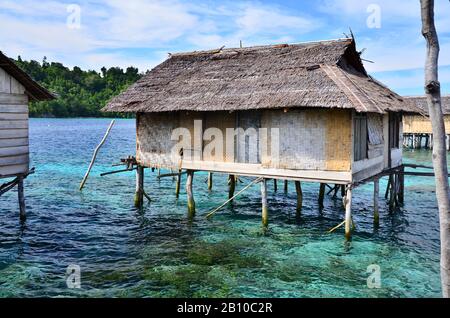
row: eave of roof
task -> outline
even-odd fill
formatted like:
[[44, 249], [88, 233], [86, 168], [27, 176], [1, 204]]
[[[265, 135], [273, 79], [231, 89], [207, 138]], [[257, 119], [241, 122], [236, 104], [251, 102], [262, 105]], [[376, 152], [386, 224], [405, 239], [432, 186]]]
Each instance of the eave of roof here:
[[17, 80], [21, 84], [25, 87], [26, 93], [32, 101], [38, 101], [51, 100], [55, 98], [55, 96], [42, 86], [31, 78], [31, 77], [0, 51], [0, 66], [6, 72]]

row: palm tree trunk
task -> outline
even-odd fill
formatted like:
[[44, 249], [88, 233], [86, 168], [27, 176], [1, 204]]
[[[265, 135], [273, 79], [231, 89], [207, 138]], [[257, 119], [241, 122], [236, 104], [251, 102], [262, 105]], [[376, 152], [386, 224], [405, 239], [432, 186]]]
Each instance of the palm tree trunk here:
[[440, 225], [441, 257], [441, 281], [443, 297], [448, 298], [450, 293], [449, 270], [450, 272], [450, 204], [448, 174], [447, 163], [447, 157], [445, 128], [441, 106], [441, 99], [440, 84], [438, 80], [438, 71], [439, 43], [434, 21], [434, 0], [421, 0], [422, 29], [422, 33], [427, 42], [427, 56], [425, 68], [425, 89], [430, 117], [433, 133], [433, 161], [436, 183], [436, 194], [439, 211]]

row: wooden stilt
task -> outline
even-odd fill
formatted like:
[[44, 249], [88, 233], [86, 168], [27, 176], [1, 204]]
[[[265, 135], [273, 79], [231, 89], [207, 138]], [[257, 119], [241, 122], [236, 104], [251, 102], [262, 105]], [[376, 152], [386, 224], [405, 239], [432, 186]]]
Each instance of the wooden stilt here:
[[351, 237], [352, 221], [351, 209], [352, 197], [352, 189], [351, 185], [347, 185], [346, 189], [345, 202], [345, 236], [348, 241]]
[[319, 201], [319, 207], [321, 210], [324, 206], [324, 202], [325, 190], [326, 185], [325, 183], [321, 183], [320, 185], [319, 196], [318, 203]]
[[345, 186], [346, 185], [341, 185], [341, 197], [344, 198], [345, 196], [346, 191]]
[[297, 216], [301, 216], [303, 197], [301, 185], [301, 182], [299, 181], [295, 181], [295, 185], [297, 196], [297, 206], [296, 210]]
[[288, 180], [284, 180], [284, 191], [286, 195], [288, 192]]
[[144, 194], [143, 195], [144, 183], [144, 167], [140, 166], [138, 166], [136, 172], [136, 188], [134, 200], [135, 207], [139, 208], [142, 207]]
[[263, 179], [261, 182], [261, 188], [262, 208], [262, 221], [263, 227], [267, 228], [268, 226], [268, 210], [267, 191], [267, 179]]
[[389, 177], [385, 193], [385, 199], [387, 199], [389, 197], [390, 189], [392, 182], [392, 175], [389, 175]]
[[195, 216], [195, 203], [193, 193], [193, 188], [192, 190], [193, 185], [194, 171], [192, 170], [187, 170], [186, 190], [187, 197], [188, 213], [188, 217], [191, 218]]
[[[236, 184], [236, 177], [233, 175], [229, 175], [228, 183], [229, 185], [229, 194], [228, 198], [230, 199], [233, 198], [235, 190]], [[232, 200], [229, 202], [233, 202]]]
[[213, 186], [213, 174], [214, 173], [210, 172], [208, 174], [208, 190], [211, 191]]
[[274, 181], [274, 192], [277, 192], [278, 188], [277, 190], [277, 179], [272, 180]]
[[394, 175], [390, 175], [391, 183], [389, 194], [389, 209], [392, 210], [395, 208], [395, 204], [396, 188], [396, 176]]
[[404, 170], [405, 170], [403, 166], [400, 171], [401, 172], [398, 177], [399, 179], [399, 186], [398, 197], [398, 201], [400, 204], [404, 204]]
[[24, 193], [24, 180], [23, 176], [19, 176], [18, 179], [18, 198], [20, 214], [20, 220], [24, 221], [26, 218], [26, 209]]
[[177, 176], [176, 185], [176, 197], [178, 200], [180, 191], [181, 186], [182, 170], [179, 170], [179, 172]]
[[374, 181], [374, 222], [375, 225], [379, 225], [379, 178], [375, 178]]

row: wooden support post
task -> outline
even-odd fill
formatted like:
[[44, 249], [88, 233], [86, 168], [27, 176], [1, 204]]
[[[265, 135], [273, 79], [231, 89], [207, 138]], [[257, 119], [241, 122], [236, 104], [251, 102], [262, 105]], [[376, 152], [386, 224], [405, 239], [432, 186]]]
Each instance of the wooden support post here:
[[400, 173], [398, 177], [399, 179], [399, 184], [398, 201], [401, 204], [405, 203], [404, 202], [404, 167], [402, 167], [400, 171]]
[[144, 194], [143, 195], [144, 185], [144, 167], [140, 166], [138, 166], [136, 172], [136, 188], [134, 200], [135, 207], [139, 208], [142, 207]]
[[208, 174], [208, 190], [211, 191], [213, 186], [213, 174], [214, 173], [210, 172]]
[[[236, 179], [235, 175], [229, 175], [228, 183], [229, 187], [229, 194], [228, 198], [230, 199], [233, 198], [235, 191], [236, 183]], [[229, 202], [233, 202], [232, 200]]]
[[297, 216], [301, 216], [303, 197], [301, 185], [301, 182], [299, 181], [295, 181], [295, 185], [297, 196], [297, 206], [296, 210]]
[[274, 185], [274, 192], [277, 192], [278, 188], [277, 187], [277, 179], [273, 179]]
[[346, 188], [345, 203], [345, 236], [348, 241], [351, 237], [352, 221], [351, 209], [352, 197], [352, 187], [349, 183]]
[[267, 179], [264, 178], [261, 182], [261, 188], [262, 208], [262, 223], [264, 228], [267, 228], [268, 226], [268, 210], [267, 191]]
[[392, 211], [395, 207], [396, 188], [397, 187], [396, 180], [397, 179], [395, 175], [391, 174], [393, 175], [390, 175], [391, 182], [389, 194], [389, 209]]
[[392, 184], [392, 174], [390, 174], [389, 177], [385, 193], [385, 199], [387, 199], [389, 195], [390, 188]]
[[325, 187], [326, 186], [325, 183], [321, 183], [320, 186], [319, 197], [318, 201], [319, 203], [319, 207], [321, 210], [324, 206]]
[[375, 178], [374, 181], [374, 219], [374, 223], [377, 227], [379, 224], [379, 178]]
[[177, 176], [176, 185], [176, 197], [178, 200], [180, 191], [181, 186], [182, 170], [179, 170], [179, 172]]
[[284, 191], [286, 195], [288, 192], [288, 180], [284, 180]]
[[346, 193], [345, 185], [341, 185], [341, 197], [344, 198]]
[[195, 216], [195, 203], [193, 193], [193, 188], [192, 190], [193, 185], [194, 171], [192, 170], [187, 170], [186, 190], [187, 196], [188, 213], [188, 217], [191, 218]]
[[24, 221], [26, 218], [26, 209], [24, 193], [24, 180], [23, 176], [19, 176], [18, 179], [18, 198], [20, 214], [20, 220]]

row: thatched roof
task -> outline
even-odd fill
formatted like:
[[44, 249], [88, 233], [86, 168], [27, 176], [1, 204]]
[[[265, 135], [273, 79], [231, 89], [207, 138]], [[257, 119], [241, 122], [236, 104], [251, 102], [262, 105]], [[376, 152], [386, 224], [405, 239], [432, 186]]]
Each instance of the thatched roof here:
[[[421, 110], [423, 114], [428, 115], [428, 108], [427, 101], [425, 96], [407, 96], [403, 98], [407, 101], [413, 102], [415, 106], [419, 107]], [[441, 97], [441, 101], [442, 105], [441, 104], [442, 110], [444, 115], [450, 115], [450, 95], [445, 95]]]
[[16, 64], [0, 51], [0, 67], [10, 75], [15, 78], [18, 82], [24, 86], [26, 91], [25, 92], [31, 100], [36, 101], [50, 100], [56, 97], [35, 81], [26, 73], [20, 68]]
[[318, 107], [354, 109], [359, 112], [411, 111], [401, 97], [366, 74], [353, 39], [335, 40], [289, 45], [264, 46], [173, 54], [164, 62], [155, 68], [124, 92], [110, 101], [103, 111], [124, 112], [216, 111], [286, 108], [295, 107]]

